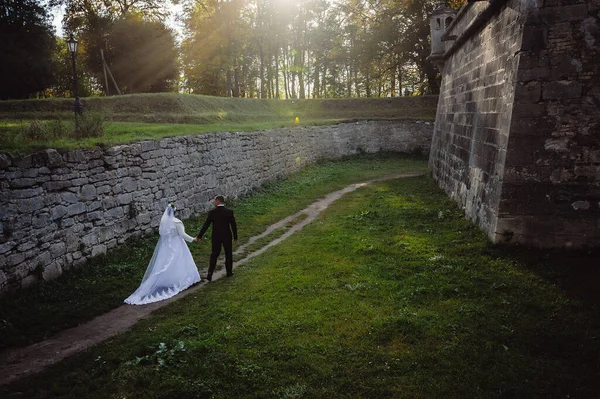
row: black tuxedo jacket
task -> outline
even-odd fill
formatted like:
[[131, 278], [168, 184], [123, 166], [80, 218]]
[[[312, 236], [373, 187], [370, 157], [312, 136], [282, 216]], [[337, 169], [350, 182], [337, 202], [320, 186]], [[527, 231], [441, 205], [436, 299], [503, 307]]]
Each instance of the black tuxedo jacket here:
[[197, 237], [201, 238], [211, 224], [213, 225], [212, 234], [212, 241], [232, 241], [232, 233], [234, 240], [238, 240], [237, 227], [233, 211], [222, 206], [218, 206], [208, 213], [207, 218]]

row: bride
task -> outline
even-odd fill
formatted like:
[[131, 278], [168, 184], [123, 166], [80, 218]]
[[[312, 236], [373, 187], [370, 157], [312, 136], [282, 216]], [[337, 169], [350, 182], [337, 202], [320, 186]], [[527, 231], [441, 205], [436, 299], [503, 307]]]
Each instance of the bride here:
[[126, 304], [141, 305], [159, 301], [169, 298], [175, 295], [201, 280], [200, 276], [189, 249], [184, 241], [192, 242], [193, 238], [185, 233], [183, 223], [178, 219], [174, 217], [175, 206], [169, 203], [162, 216], [159, 229], [160, 237], [139, 288], [125, 300]]

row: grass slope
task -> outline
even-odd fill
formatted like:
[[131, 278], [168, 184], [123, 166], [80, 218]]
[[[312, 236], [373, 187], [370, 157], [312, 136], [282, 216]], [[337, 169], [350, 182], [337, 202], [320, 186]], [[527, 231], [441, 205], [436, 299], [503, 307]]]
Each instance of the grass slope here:
[[[483, 234], [466, 221], [460, 211], [428, 177], [381, 182], [355, 191], [335, 203], [315, 222], [280, 245], [238, 269], [234, 278], [212, 283], [197, 293], [172, 304], [135, 326], [132, 331], [50, 368], [47, 372], [0, 390], [1, 397], [130, 398], [453, 398], [552, 397], [591, 398], [598, 394], [600, 320], [597, 305], [579, 294], [582, 286], [565, 284], [581, 267], [594, 265], [597, 253], [543, 253], [511, 250], [490, 245]], [[356, 159], [316, 167], [237, 204], [236, 210], [248, 228], [251, 221], [280, 219], [279, 214], [291, 211], [280, 200], [289, 194], [298, 206], [307, 200], [294, 193], [310, 196], [327, 189], [333, 175], [345, 176], [348, 182], [358, 166], [375, 174], [380, 160]]]
[[[323, 125], [355, 120], [435, 119], [437, 96], [382, 98], [286, 100], [226, 98], [209, 96], [169, 93], [87, 98], [83, 100], [86, 107], [85, 115], [91, 115], [94, 119], [106, 120], [104, 126], [105, 134], [100, 137], [84, 138], [74, 138], [72, 132], [74, 128], [71, 99], [0, 101], [0, 147], [2, 151], [15, 154], [29, 152], [45, 148], [84, 148], [124, 144], [146, 139], [158, 139], [169, 136], [196, 134], [219, 131], [253, 131], [300, 125]], [[36, 121], [37, 129], [31, 129], [31, 121]]]
[[[295, 117], [308, 120], [321, 119], [334, 119], [339, 120], [361, 118], [385, 119], [410, 118], [434, 119], [438, 96], [375, 98], [288, 100], [230, 98], [174, 93], [157, 93], [102, 97], [82, 98], [86, 110], [106, 113], [112, 120], [146, 122], [191, 123], [204, 124], [227, 122], [234, 123], [256, 121], [267, 119], [293, 121]], [[43, 100], [17, 100], [0, 102], [0, 119], [55, 119], [58, 115], [68, 119], [72, 114], [73, 99], [47, 99]]]

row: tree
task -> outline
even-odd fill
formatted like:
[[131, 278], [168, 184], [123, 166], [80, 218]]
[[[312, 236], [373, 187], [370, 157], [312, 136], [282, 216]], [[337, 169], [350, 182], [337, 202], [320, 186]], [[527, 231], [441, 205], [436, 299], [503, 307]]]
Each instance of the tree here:
[[49, 0], [50, 7], [65, 6], [64, 24], [67, 31], [78, 31], [87, 25], [90, 17], [108, 17], [112, 19], [116, 19], [131, 14], [135, 14], [140, 16], [147, 20], [164, 22], [169, 13], [169, 7], [173, 4], [178, 2], [178, 0]]
[[249, 92], [244, 86], [244, 70], [248, 61], [252, 63], [253, 59], [247, 59], [245, 55], [252, 52], [248, 47], [253, 37], [253, 32], [242, 18], [242, 1], [236, 0], [221, 2], [217, 0], [209, 0], [196, 3], [186, 21], [190, 35], [183, 41], [182, 48], [183, 62], [187, 88], [195, 93], [222, 96], [239, 96], [243, 92]]
[[178, 77], [179, 70], [178, 51], [172, 31], [159, 22], [146, 21], [135, 15], [130, 14], [117, 20], [112, 27], [107, 38], [108, 48], [106, 52], [107, 62], [117, 82], [125, 93], [163, 92], [173, 90]]
[[[54, 83], [42, 94], [46, 97], [72, 97], [73, 93], [73, 83], [72, 56], [68, 49], [66, 41], [63, 38], [55, 37], [56, 42], [55, 51], [53, 55], [53, 61], [55, 68]], [[89, 97], [93, 92], [93, 85], [89, 75], [86, 71], [83, 58], [78, 56], [76, 59], [76, 69], [78, 77], [78, 83], [79, 95], [82, 97]], [[80, 43], [78, 53], [84, 52]]]
[[54, 69], [53, 54], [55, 43], [54, 32], [45, 9], [34, 0], [0, 0], [0, 53], [2, 57], [0, 64], [0, 99], [20, 99], [27, 98], [49, 87], [53, 82]]
[[409, 83], [411, 93], [436, 93], [439, 86], [439, 75], [433, 65], [426, 59], [430, 52], [429, 35], [429, 17], [438, 0], [195, 0], [191, 0], [186, 19], [187, 36], [183, 45], [184, 73], [188, 90], [199, 93], [230, 96], [237, 95], [284, 98], [371, 96], [395, 96], [406, 94]]

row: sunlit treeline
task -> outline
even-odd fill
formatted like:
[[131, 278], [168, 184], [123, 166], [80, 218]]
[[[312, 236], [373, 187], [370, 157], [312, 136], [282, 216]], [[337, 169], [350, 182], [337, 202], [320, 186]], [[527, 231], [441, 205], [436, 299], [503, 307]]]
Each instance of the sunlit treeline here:
[[396, 96], [438, 91], [435, 68], [425, 59], [429, 53], [429, 14], [435, 2], [427, 0], [379, 1], [357, 0], [197, 0], [186, 5], [184, 38], [181, 48], [184, 81], [183, 89], [190, 92], [228, 96], [275, 98], [302, 98]]
[[[438, 91], [439, 77], [433, 65], [426, 60], [429, 53], [429, 15], [439, 1], [433, 0], [5, 0], [0, 3], [0, 35], [12, 39], [0, 42], [0, 50], [5, 54], [4, 69], [21, 72], [25, 78], [44, 68], [44, 75], [29, 87], [9, 73], [0, 76], [0, 98], [25, 98], [33, 96], [70, 96], [71, 55], [66, 51], [64, 39], [72, 32], [79, 41], [77, 64], [81, 94], [85, 95], [125, 93], [176, 91], [223, 96], [263, 98], [316, 98], [394, 96], [434, 93]], [[57, 38], [50, 23], [50, 12], [62, 9], [64, 38]], [[180, 26], [175, 32], [172, 25], [174, 5], [178, 5]]]

